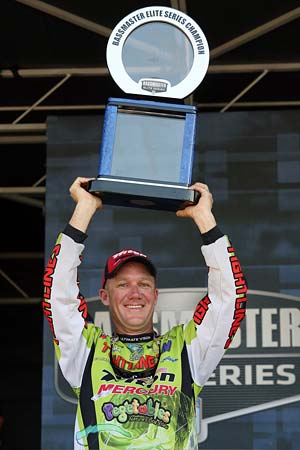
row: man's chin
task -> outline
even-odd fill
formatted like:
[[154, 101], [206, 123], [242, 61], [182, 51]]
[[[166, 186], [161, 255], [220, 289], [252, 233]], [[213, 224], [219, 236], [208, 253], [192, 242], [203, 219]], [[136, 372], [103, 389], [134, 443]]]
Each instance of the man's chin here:
[[149, 327], [146, 326], [144, 320], [133, 320], [131, 321], [127, 321], [122, 323], [120, 328], [127, 331], [124, 331], [124, 334], [140, 334], [145, 333], [149, 331]]

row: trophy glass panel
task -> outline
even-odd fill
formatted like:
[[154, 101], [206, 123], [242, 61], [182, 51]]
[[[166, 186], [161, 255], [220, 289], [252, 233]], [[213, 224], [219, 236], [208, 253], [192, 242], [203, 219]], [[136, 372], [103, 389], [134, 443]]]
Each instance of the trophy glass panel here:
[[144, 78], [155, 78], [168, 80], [172, 86], [176, 85], [186, 78], [190, 71], [194, 60], [194, 55], [192, 46], [188, 38], [183, 31], [172, 25], [160, 22], [150, 22], [139, 27], [128, 36], [124, 44], [122, 54], [122, 61], [125, 69], [129, 76], [137, 83]]
[[185, 123], [185, 119], [178, 117], [166, 117], [161, 115], [141, 114], [119, 112], [117, 119], [112, 159], [111, 175], [122, 177], [131, 177], [137, 179], [171, 182], [179, 183], [180, 175], [183, 142]]

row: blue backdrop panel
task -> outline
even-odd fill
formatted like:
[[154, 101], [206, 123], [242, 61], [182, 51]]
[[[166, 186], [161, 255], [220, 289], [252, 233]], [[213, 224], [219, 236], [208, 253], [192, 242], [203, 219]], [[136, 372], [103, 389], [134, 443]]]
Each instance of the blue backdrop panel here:
[[[299, 233], [300, 213], [300, 111], [259, 112], [219, 113], [199, 114], [193, 179], [208, 183], [214, 195], [214, 211], [222, 230], [232, 238], [247, 277], [250, 290], [247, 317], [233, 347], [226, 355], [203, 391], [201, 399], [202, 411], [200, 448], [209, 449], [299, 450], [300, 437], [299, 358], [300, 350], [300, 237]], [[163, 291], [170, 288], [182, 292], [206, 287], [206, 269], [203, 264], [198, 233], [191, 221], [176, 218], [174, 213], [106, 206], [92, 221], [86, 246], [86, 254], [80, 271], [81, 289], [88, 299], [96, 296], [107, 255], [122, 247], [133, 246], [151, 255], [158, 268], [159, 287]], [[48, 117], [47, 191], [46, 202], [46, 254], [49, 254], [58, 233], [63, 229], [74, 208], [68, 190], [75, 177], [80, 175], [91, 177], [97, 176], [102, 118], [97, 116], [84, 117]], [[42, 449], [72, 449], [75, 413], [74, 396], [55, 365], [50, 333], [45, 322], [44, 343], [43, 409]], [[162, 327], [189, 313], [190, 305], [180, 304], [180, 300], [171, 312], [159, 311], [157, 326]], [[92, 312], [101, 310], [99, 302], [93, 301], [89, 303]]]

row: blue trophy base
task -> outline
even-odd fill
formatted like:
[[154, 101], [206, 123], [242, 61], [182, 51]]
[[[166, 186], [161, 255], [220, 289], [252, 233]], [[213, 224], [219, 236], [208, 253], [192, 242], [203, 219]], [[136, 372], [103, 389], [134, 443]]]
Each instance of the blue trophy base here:
[[88, 191], [101, 197], [103, 204], [160, 210], [175, 211], [182, 209], [189, 205], [196, 204], [199, 198], [199, 193], [190, 189], [186, 185], [180, 184], [157, 182], [146, 180], [140, 180], [122, 177], [109, 176], [99, 176], [97, 179], [90, 181]]

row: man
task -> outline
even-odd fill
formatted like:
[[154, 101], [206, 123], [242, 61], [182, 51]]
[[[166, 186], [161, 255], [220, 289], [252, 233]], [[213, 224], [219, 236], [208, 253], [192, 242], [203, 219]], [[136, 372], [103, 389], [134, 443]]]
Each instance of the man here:
[[198, 448], [195, 423], [195, 400], [203, 386], [215, 369], [232, 339], [245, 313], [246, 285], [237, 257], [231, 244], [218, 228], [212, 210], [213, 198], [205, 184], [196, 183], [190, 187], [199, 192], [200, 196], [198, 203], [177, 212], [177, 217], [188, 217], [193, 219], [201, 234], [203, 242], [202, 250], [208, 269], [208, 293], [196, 306], [194, 316], [188, 324], [176, 326], [163, 336], [157, 336], [153, 330], [153, 312], [158, 299], [158, 291], [156, 285], [156, 269], [147, 255], [132, 249], [122, 249], [107, 259], [99, 295], [103, 304], [108, 306], [114, 326], [114, 336], [107, 336], [88, 319], [87, 306], [78, 288], [77, 273], [87, 229], [93, 216], [102, 206], [100, 198], [89, 193], [85, 188], [89, 178], [77, 178], [70, 188], [70, 193], [76, 204], [71, 220], [59, 237], [47, 266], [45, 276], [44, 310], [52, 331], [57, 356], [63, 374], [78, 397], [78, 404], [75, 427], [74, 448], [98, 449], [185, 450]]

